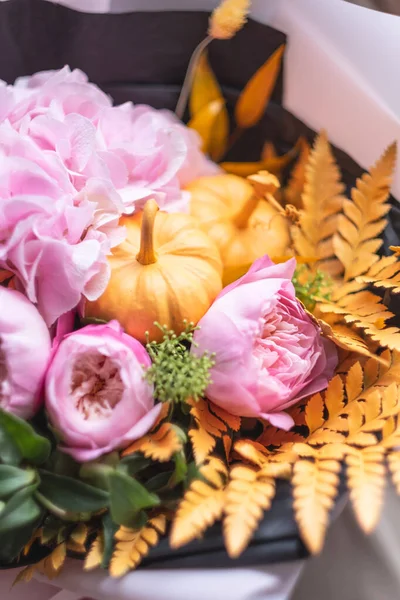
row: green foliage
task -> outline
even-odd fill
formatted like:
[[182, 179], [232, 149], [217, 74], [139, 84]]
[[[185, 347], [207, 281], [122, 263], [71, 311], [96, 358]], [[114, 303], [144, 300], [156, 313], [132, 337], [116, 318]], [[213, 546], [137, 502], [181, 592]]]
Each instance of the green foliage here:
[[210, 370], [215, 363], [212, 356], [207, 352], [200, 356], [196, 356], [188, 351], [193, 343], [193, 335], [197, 328], [190, 324], [185, 323], [185, 330], [178, 335], [164, 327], [156, 324], [163, 332], [164, 336], [162, 342], [148, 342], [146, 347], [153, 363], [146, 373], [146, 378], [149, 382], [154, 384], [156, 398], [161, 402], [171, 401], [177, 403], [183, 403], [190, 398], [197, 400], [204, 395], [205, 391], [211, 380], [210, 375]]
[[296, 268], [292, 281], [295, 288], [297, 298], [303, 303], [308, 310], [312, 312], [315, 307], [317, 298], [326, 300], [330, 300], [332, 289], [332, 280], [327, 274], [322, 271], [318, 270], [314, 273], [309, 272], [305, 265], [301, 265]]
[[147, 509], [159, 505], [160, 501], [157, 495], [148, 491], [145, 487], [136, 480], [122, 472], [115, 471], [109, 474], [110, 490], [110, 510], [112, 519], [115, 523], [129, 527], [137, 527], [139, 522], [143, 521], [146, 522], [147, 518], [146, 514], [143, 515], [143, 509]]
[[31, 425], [14, 415], [0, 409], [0, 442], [1, 458], [2, 462], [10, 464], [18, 464], [21, 459], [25, 459], [35, 464], [41, 465], [48, 459], [51, 449], [51, 445], [48, 439], [37, 434]]

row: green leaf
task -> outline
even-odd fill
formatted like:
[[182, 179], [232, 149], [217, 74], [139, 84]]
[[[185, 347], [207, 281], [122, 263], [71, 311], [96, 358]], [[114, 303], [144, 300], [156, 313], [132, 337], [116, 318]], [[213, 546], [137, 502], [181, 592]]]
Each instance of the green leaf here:
[[18, 490], [31, 484], [35, 481], [36, 476], [36, 472], [31, 469], [24, 470], [10, 465], [0, 465], [0, 498], [4, 498], [18, 491]]
[[93, 485], [94, 487], [99, 488], [108, 492], [109, 490], [109, 474], [114, 471], [114, 468], [106, 464], [96, 463], [87, 463], [83, 464], [79, 472], [80, 478], [84, 480], [88, 483]]
[[0, 515], [0, 532], [1, 536], [5, 532], [25, 526], [32, 521], [37, 520], [41, 513], [41, 509], [31, 496], [37, 487], [37, 485], [32, 485], [16, 492], [6, 504]]
[[18, 450], [22, 458], [39, 465], [46, 461], [50, 455], [51, 447], [49, 440], [37, 434], [33, 428], [26, 422], [16, 416], [6, 412], [0, 409], [0, 428], [12, 441]]
[[151, 492], [158, 492], [165, 488], [167, 488], [173, 473], [172, 471], [165, 472], [159, 473], [151, 478], [146, 482], [146, 489]]
[[170, 481], [170, 487], [174, 487], [181, 482], [186, 478], [188, 468], [185, 454], [182, 450], [174, 455], [175, 469]]
[[203, 479], [200, 472], [198, 465], [193, 461], [193, 462], [189, 463], [188, 466], [185, 483], [185, 489], [188, 489], [193, 481], [199, 479]]
[[[34, 532], [40, 524], [42, 519], [43, 514], [39, 507], [35, 505], [34, 500], [30, 499], [17, 510], [25, 517], [25, 524], [7, 531], [1, 532], [0, 557], [0, 561], [9, 562], [13, 561], [20, 553], [24, 547], [30, 540]], [[38, 517], [34, 518], [36, 514]]]
[[102, 521], [104, 540], [104, 550], [102, 562], [102, 568], [107, 569], [113, 553], [114, 545], [114, 537], [118, 527], [113, 521], [109, 512], [104, 515]]
[[78, 480], [64, 476], [54, 474], [41, 470], [40, 473], [41, 482], [38, 490], [43, 497], [52, 504], [64, 511], [75, 513], [87, 513], [96, 512], [108, 506], [109, 502], [109, 495], [106, 491], [96, 488]]
[[15, 444], [5, 430], [0, 427], [0, 461], [5, 464], [13, 465], [17, 466], [21, 460], [21, 454]]
[[123, 458], [118, 466], [118, 470], [132, 477], [141, 471], [149, 466], [152, 462], [152, 460], [143, 456], [144, 455], [140, 453], [136, 452], [135, 453]]
[[159, 505], [160, 501], [157, 495], [148, 492], [144, 486], [134, 479], [123, 473], [116, 471], [109, 476], [110, 482], [110, 507], [112, 519], [116, 523], [127, 527], [131, 527], [133, 522], [141, 510]]

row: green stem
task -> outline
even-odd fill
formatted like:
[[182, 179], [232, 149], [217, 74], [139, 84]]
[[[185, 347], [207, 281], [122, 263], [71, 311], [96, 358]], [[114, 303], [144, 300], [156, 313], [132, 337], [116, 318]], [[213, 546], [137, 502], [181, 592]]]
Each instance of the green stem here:
[[193, 53], [190, 60], [177, 104], [175, 111], [176, 116], [181, 120], [183, 119], [187, 105], [194, 77], [196, 67], [202, 53], [207, 47], [209, 45], [213, 38], [208, 35], [196, 48]]
[[37, 491], [33, 494], [38, 502], [53, 515], [61, 520], [71, 522], [77, 522], [86, 521], [90, 519], [91, 513], [74, 513], [68, 512], [60, 508], [54, 504], [39, 492]]

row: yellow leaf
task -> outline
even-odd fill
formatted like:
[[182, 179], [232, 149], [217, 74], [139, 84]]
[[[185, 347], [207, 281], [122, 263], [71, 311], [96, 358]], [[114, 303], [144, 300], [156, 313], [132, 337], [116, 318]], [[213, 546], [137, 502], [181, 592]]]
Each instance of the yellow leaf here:
[[36, 566], [37, 570], [51, 580], [57, 577], [60, 573], [65, 562], [66, 556], [66, 543], [63, 542], [54, 549], [49, 556], [39, 562]]
[[305, 183], [302, 198], [303, 210], [300, 211], [300, 225], [292, 227], [292, 236], [297, 254], [304, 256], [315, 256], [320, 260], [313, 265], [313, 269], [321, 269], [335, 276], [341, 274], [342, 268], [334, 255], [332, 240], [337, 228], [338, 216], [341, 212], [344, 200], [344, 186], [341, 182], [341, 175], [335, 160], [325, 132], [321, 132], [317, 137], [305, 168]]
[[243, 465], [235, 465], [230, 472], [230, 480], [226, 490], [224, 527], [224, 536], [226, 549], [231, 558], [237, 558], [247, 546], [263, 515], [264, 511], [269, 509], [275, 493], [275, 482], [273, 478], [264, 476], [262, 471]]
[[382, 361], [383, 359], [370, 350], [366, 341], [355, 331], [348, 326], [343, 324], [336, 324], [331, 327], [325, 323], [323, 331], [324, 336], [333, 341], [339, 347], [354, 353], [364, 356], [372, 358], [376, 361]]
[[348, 401], [350, 402], [359, 397], [362, 391], [363, 387], [363, 372], [360, 363], [356, 363], [350, 370], [346, 378], [346, 392]]
[[70, 535], [70, 539], [78, 545], [79, 545], [83, 546], [86, 542], [89, 532], [88, 526], [83, 523], [79, 523], [75, 528]]
[[116, 542], [116, 546], [110, 564], [110, 575], [115, 578], [121, 577], [131, 570], [136, 568], [148, 553], [151, 547], [155, 546], [158, 542], [160, 535], [164, 534], [166, 530], [166, 516], [162, 514], [149, 520], [147, 524], [138, 530], [134, 530], [124, 527], [120, 527], [115, 536]]
[[102, 563], [104, 552], [104, 538], [102, 533], [99, 533], [93, 542], [87, 555], [85, 559], [84, 570], [88, 571], [100, 567]]
[[214, 449], [217, 441], [215, 437], [211, 436], [206, 430], [202, 428], [198, 429], [197, 428], [193, 428], [189, 430], [189, 437], [191, 441], [195, 460], [196, 464], [202, 464], [206, 459], [210, 455]]
[[316, 394], [311, 397], [307, 404], [305, 413], [306, 423], [309, 429], [310, 433], [312, 433], [323, 425], [324, 421], [323, 411], [324, 407], [322, 398], [320, 394]]
[[301, 536], [311, 553], [316, 554], [321, 551], [329, 518], [329, 514], [337, 494], [339, 483], [340, 462], [333, 460], [319, 460], [313, 461], [302, 459], [294, 464], [293, 486], [294, 508], [296, 519], [300, 529]]
[[215, 415], [226, 424], [228, 428], [229, 428], [233, 431], [238, 432], [241, 426], [241, 418], [228, 412], [215, 404], [210, 402], [209, 404], [211, 411]]
[[385, 217], [390, 207], [387, 201], [390, 191], [390, 187], [395, 166], [397, 150], [396, 144], [392, 144], [370, 171], [357, 180], [356, 186], [352, 191], [352, 200], [346, 200], [343, 205], [343, 214], [338, 222], [338, 233], [335, 234], [333, 242], [335, 253], [345, 268], [344, 277], [346, 281], [366, 273], [379, 259], [377, 253], [382, 243], [379, 237], [386, 225]]
[[202, 140], [202, 151], [205, 153], [210, 153], [213, 147], [214, 139], [214, 131], [218, 120], [225, 107], [225, 102], [222, 100], [214, 100], [205, 106], [192, 118], [188, 124], [188, 127], [196, 131], [200, 136]]
[[225, 172], [243, 177], [248, 177], [260, 171], [265, 170], [277, 176], [281, 175], [281, 171], [298, 155], [298, 147], [296, 146], [283, 155], [279, 156], [276, 155], [262, 156], [260, 161], [254, 162], [224, 162], [219, 165]]
[[370, 533], [375, 527], [379, 519], [381, 509], [383, 500], [383, 493], [385, 485], [384, 449], [379, 447], [372, 447], [370, 448], [365, 448], [353, 452], [346, 457], [348, 486], [350, 490], [350, 497], [357, 521], [365, 533]]
[[254, 74], [245, 87], [238, 100], [235, 111], [235, 117], [237, 125], [240, 129], [246, 129], [252, 127], [257, 124], [262, 117], [270, 100], [277, 79], [280, 72], [285, 45], [281, 45], [258, 71]]
[[218, 161], [225, 153], [227, 148], [229, 133], [229, 118], [220, 87], [216, 78], [208, 62], [207, 54], [203, 53], [198, 62], [195, 70], [190, 99], [190, 108], [191, 116], [194, 117], [199, 113], [209, 104], [214, 101], [219, 101], [223, 103], [221, 110], [217, 116], [214, 123], [213, 132], [208, 150], [209, 155], [214, 161]]
[[193, 481], [180, 503], [176, 512], [171, 531], [170, 542], [172, 548], [178, 548], [201, 536], [205, 530], [209, 527], [217, 520], [221, 518], [223, 512], [225, 496], [224, 491], [227, 474], [226, 468], [222, 461], [211, 457], [211, 460], [200, 470], [201, 474], [209, 483], [197, 480]]

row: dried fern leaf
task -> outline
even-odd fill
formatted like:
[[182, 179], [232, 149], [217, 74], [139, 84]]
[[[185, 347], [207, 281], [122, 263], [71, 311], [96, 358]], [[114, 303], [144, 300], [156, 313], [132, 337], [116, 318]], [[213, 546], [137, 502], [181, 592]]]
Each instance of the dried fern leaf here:
[[67, 553], [66, 554], [67, 549], [65, 541], [58, 545], [52, 552], [49, 556], [37, 563], [36, 568], [40, 573], [44, 575], [50, 580], [55, 579], [60, 573], [64, 565], [66, 559]]
[[375, 353], [371, 351], [366, 341], [355, 331], [351, 327], [344, 324], [335, 324], [331, 326], [326, 323], [325, 322], [322, 329], [325, 338], [326, 337], [335, 343], [339, 347], [350, 352], [374, 359], [381, 362], [383, 359]]
[[334, 244], [335, 253], [345, 267], [344, 278], [346, 282], [367, 272], [379, 259], [377, 252], [383, 243], [379, 238], [386, 225], [385, 217], [389, 210], [390, 206], [387, 202], [395, 166], [397, 150], [396, 144], [392, 144], [378, 161], [371, 169], [369, 174], [367, 173], [357, 180], [356, 186], [352, 191], [352, 199], [344, 202], [342, 215], [338, 222], [338, 232], [334, 237]]
[[172, 548], [178, 548], [201, 536], [205, 530], [209, 527], [217, 520], [221, 518], [224, 507], [225, 495], [224, 490], [228, 473], [225, 465], [219, 458], [211, 457], [209, 461], [199, 470], [205, 481], [199, 480], [193, 481], [184, 496], [177, 509], [172, 526], [170, 538], [170, 543]]
[[265, 476], [262, 471], [245, 465], [235, 465], [230, 472], [230, 480], [226, 489], [225, 510], [225, 516], [223, 525], [225, 544], [228, 553], [231, 558], [237, 558], [246, 548], [265, 511], [269, 509], [275, 493], [275, 482], [273, 478]]
[[101, 531], [95, 539], [91, 545], [90, 549], [85, 559], [84, 566], [84, 570], [88, 571], [92, 570], [101, 566], [104, 554], [104, 537]]
[[146, 435], [129, 446], [121, 455], [126, 456], [135, 452], [139, 452], [143, 453], [145, 457], [150, 458], [155, 461], [162, 462], [166, 462], [170, 460], [175, 453], [179, 452], [182, 448], [182, 443], [172, 424], [164, 422], [159, 429]]
[[[238, 423], [235, 417], [230, 415], [221, 409], [219, 409], [204, 399], [200, 399], [197, 401], [190, 401], [192, 407], [190, 413], [193, 418], [195, 426], [189, 429], [189, 436], [192, 444], [195, 460], [197, 464], [202, 464], [215, 448], [217, 439], [221, 438], [223, 434], [227, 432], [229, 426], [228, 422], [231, 418], [231, 422], [235, 427], [240, 426], [240, 420]], [[211, 413], [211, 405], [213, 408]], [[218, 415], [217, 414], [221, 415], [221, 419]]]
[[121, 526], [115, 535], [116, 545], [110, 564], [110, 575], [115, 578], [121, 577], [131, 570], [135, 569], [149, 552], [150, 548], [157, 544], [160, 536], [166, 533], [166, 515], [159, 515], [147, 521], [149, 522], [139, 530], [133, 530]]
[[379, 288], [387, 289], [396, 294], [400, 293], [400, 262], [396, 256], [387, 256], [380, 259], [372, 266], [366, 274], [357, 278], [357, 281], [367, 284], [372, 284], [374, 287]]
[[334, 504], [335, 499], [337, 495], [339, 483], [340, 462], [333, 460], [319, 460], [313, 461], [302, 459], [295, 463], [294, 467], [293, 486], [294, 506], [295, 516], [303, 539], [311, 553], [316, 554], [321, 551], [329, 518], [329, 513]]
[[303, 138], [301, 138], [298, 145], [300, 149], [299, 157], [296, 164], [292, 170], [288, 185], [284, 191], [284, 199], [286, 204], [292, 205], [299, 209], [303, 208], [302, 196], [304, 189], [306, 178], [306, 169], [309, 159], [311, 149], [307, 141]]
[[346, 457], [348, 487], [350, 491], [350, 497], [357, 521], [364, 532], [369, 533], [373, 530], [378, 522], [383, 501], [383, 495], [385, 484], [384, 449], [380, 447], [371, 447], [354, 451]]
[[13, 587], [19, 583], [29, 583], [32, 579], [34, 575], [36, 570], [36, 566], [34, 565], [30, 565], [21, 570], [18, 574], [13, 582], [12, 587]]
[[296, 459], [296, 454], [292, 451], [293, 443], [289, 443], [282, 446], [279, 449], [270, 451], [261, 444], [252, 440], [238, 440], [234, 446], [235, 452], [243, 459], [262, 468], [264, 473], [274, 477], [284, 477], [291, 471], [291, 465]]
[[[306, 437], [305, 434], [293, 429], [287, 431], [274, 427], [267, 423], [261, 435], [257, 440], [258, 443], [265, 447], [272, 446], [281, 447], [283, 445], [302, 441]], [[307, 401], [304, 401], [284, 411], [291, 416], [294, 422], [294, 427], [300, 427], [305, 425], [305, 408]]]
[[318, 257], [318, 262], [313, 265], [313, 269], [321, 269], [333, 275], [341, 274], [342, 266], [334, 255], [332, 239], [337, 229], [338, 216], [341, 211], [345, 199], [343, 195], [344, 186], [341, 182], [340, 172], [334, 158], [325, 132], [321, 132], [317, 138], [311, 151], [305, 171], [305, 183], [302, 198], [303, 209], [300, 213], [300, 224], [292, 228], [292, 235], [295, 248], [299, 256]]
[[392, 478], [393, 484], [395, 485], [397, 493], [400, 494], [400, 451], [396, 451], [388, 454], [388, 462], [389, 468]]

